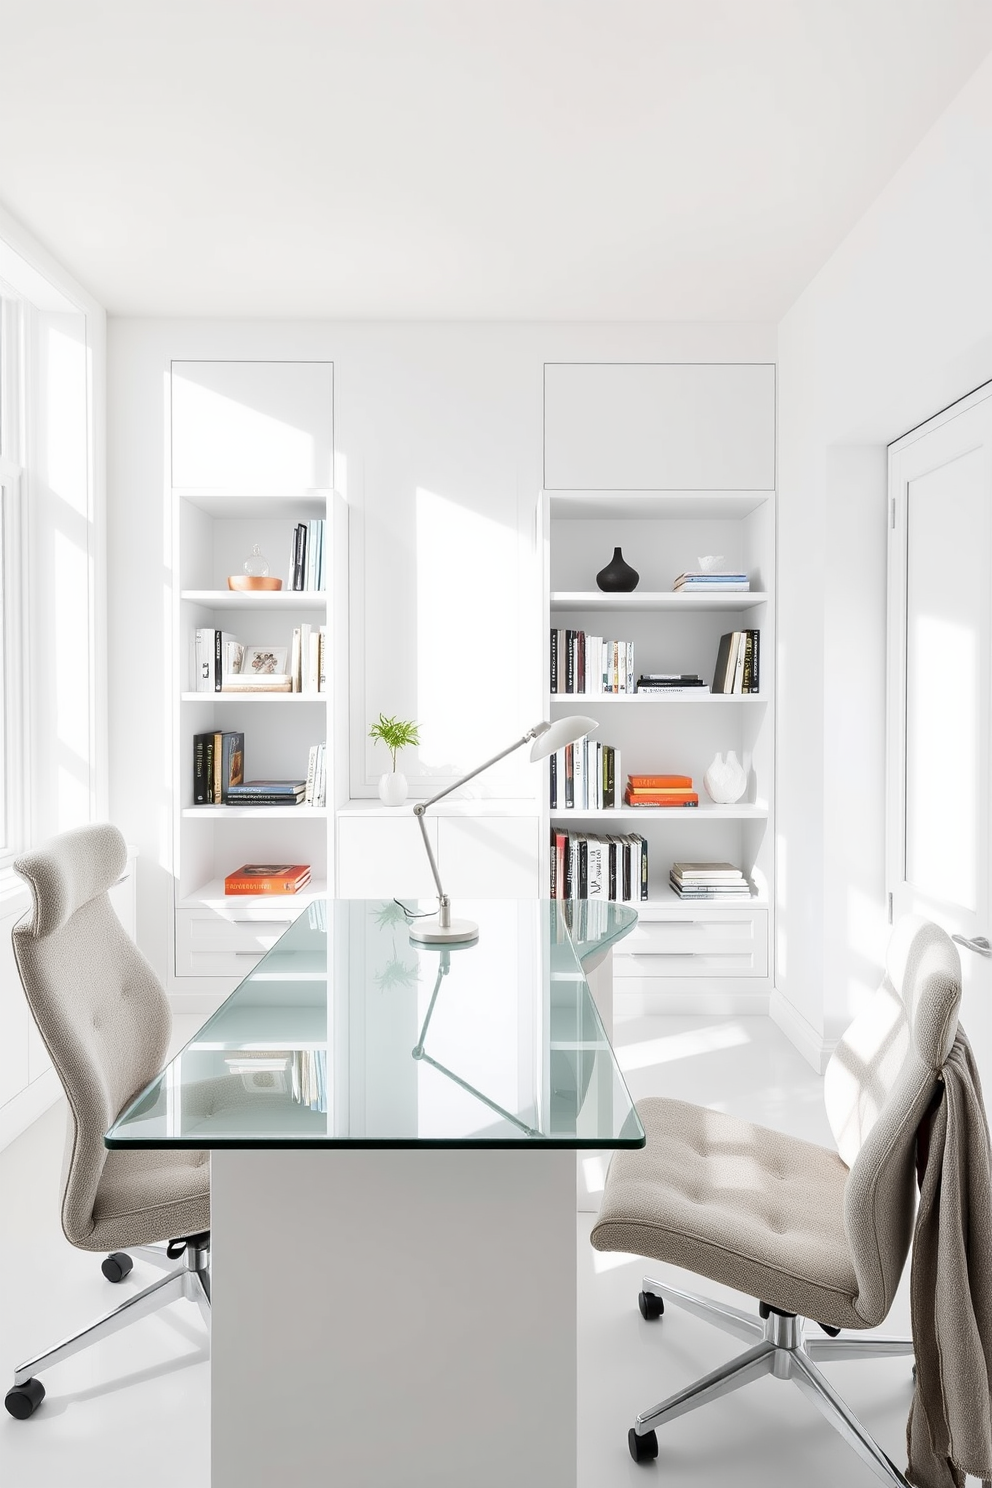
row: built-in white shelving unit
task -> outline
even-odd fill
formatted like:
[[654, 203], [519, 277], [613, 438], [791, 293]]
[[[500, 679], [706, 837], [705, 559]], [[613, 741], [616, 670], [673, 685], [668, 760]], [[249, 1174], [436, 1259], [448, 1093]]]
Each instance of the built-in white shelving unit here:
[[[648, 1007], [757, 1010], [767, 1005], [773, 864], [774, 532], [774, 367], [767, 364], [572, 364], [546, 365], [544, 530], [546, 543], [546, 653], [552, 626], [634, 643], [634, 673], [696, 673], [710, 684], [722, 633], [753, 628], [760, 632], [760, 691], [755, 694], [551, 694], [549, 659], [545, 674], [550, 718], [566, 712], [584, 712], [599, 722], [594, 738], [620, 750], [619, 802], [628, 773], [690, 774], [701, 799], [697, 808], [550, 809], [546, 774], [543, 883], [548, 890], [554, 829], [607, 835], [639, 832], [648, 844], [650, 891], [647, 901], [635, 900], [641, 923], [615, 954], [617, 988], [641, 995]], [[751, 899], [725, 902], [681, 900], [669, 885], [669, 866], [679, 860], [734, 862], [749, 876]], [[748, 592], [675, 593], [674, 580], [709, 554], [723, 559], [719, 567], [749, 574]], [[715, 755], [733, 749], [749, 775], [744, 797], [734, 805], [716, 805], [705, 794], [702, 775]], [[610, 562], [616, 546], [640, 577], [630, 593], [605, 593], [596, 588], [596, 573]]]
[[[175, 573], [173, 682], [174, 736], [176, 976], [209, 978], [209, 990], [228, 990], [217, 978], [240, 979], [313, 897], [333, 890], [332, 811], [344, 792], [336, 698], [344, 694], [345, 617], [335, 595], [346, 595], [346, 507], [333, 490], [333, 367], [326, 362], [185, 361], [172, 363], [172, 501]], [[294, 626], [327, 627], [327, 691], [316, 693], [219, 693], [194, 690], [193, 643], [197, 628], [227, 630], [245, 645], [291, 646]], [[326, 744], [328, 793], [324, 807], [193, 804], [193, 738], [212, 731], [239, 731], [245, 735], [244, 778], [306, 778], [310, 745]], [[223, 878], [245, 862], [310, 864], [312, 877], [305, 890], [290, 896], [225, 896]], [[294, 529], [316, 518], [325, 522], [325, 588], [297, 591], [289, 588]], [[256, 543], [285, 587], [278, 591], [235, 591], [227, 586]]]

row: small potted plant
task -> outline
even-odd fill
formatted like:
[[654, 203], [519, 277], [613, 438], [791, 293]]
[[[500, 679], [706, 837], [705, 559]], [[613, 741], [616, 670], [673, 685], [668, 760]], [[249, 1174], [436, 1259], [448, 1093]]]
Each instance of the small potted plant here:
[[403, 721], [380, 713], [378, 721], [370, 727], [369, 738], [383, 741], [389, 750], [392, 758], [392, 771], [383, 773], [379, 780], [378, 793], [384, 804], [394, 806], [402, 804], [407, 796], [407, 781], [405, 776], [397, 770], [397, 757], [399, 750], [405, 747], [419, 745], [419, 726], [413, 721]]

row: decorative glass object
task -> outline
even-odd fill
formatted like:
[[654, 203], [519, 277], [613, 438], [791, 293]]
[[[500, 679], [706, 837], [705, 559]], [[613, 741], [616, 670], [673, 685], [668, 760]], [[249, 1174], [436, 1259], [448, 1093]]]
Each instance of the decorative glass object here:
[[269, 563], [256, 542], [243, 565], [243, 574], [229, 576], [227, 581], [229, 589], [243, 591], [257, 590], [270, 591], [280, 590], [283, 586], [283, 580], [269, 576]]

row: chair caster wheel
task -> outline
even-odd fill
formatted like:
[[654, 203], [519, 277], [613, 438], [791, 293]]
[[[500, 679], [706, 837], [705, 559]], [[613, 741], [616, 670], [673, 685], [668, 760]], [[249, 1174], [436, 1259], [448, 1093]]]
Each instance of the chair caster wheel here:
[[641, 1291], [638, 1296], [638, 1304], [642, 1317], [649, 1321], [656, 1320], [664, 1314], [664, 1302], [663, 1298], [652, 1293]]
[[5, 1406], [10, 1415], [20, 1420], [26, 1420], [34, 1413], [45, 1397], [45, 1388], [41, 1381], [31, 1377], [24, 1383], [10, 1389], [5, 1396]]
[[105, 1258], [101, 1265], [102, 1272], [106, 1279], [113, 1283], [117, 1283], [124, 1279], [133, 1269], [133, 1259], [129, 1254], [122, 1252], [115, 1252]]
[[631, 1457], [636, 1463], [641, 1463], [656, 1460], [658, 1453], [658, 1442], [656, 1432], [652, 1430], [642, 1435], [638, 1435], [635, 1429], [631, 1428], [628, 1433], [628, 1444]]

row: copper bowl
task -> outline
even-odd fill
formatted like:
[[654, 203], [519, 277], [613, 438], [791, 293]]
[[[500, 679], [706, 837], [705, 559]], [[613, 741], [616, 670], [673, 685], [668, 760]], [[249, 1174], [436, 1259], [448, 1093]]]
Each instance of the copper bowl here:
[[228, 576], [227, 580], [228, 588], [236, 591], [277, 591], [282, 589], [283, 585], [282, 579], [268, 576], [242, 575]]

